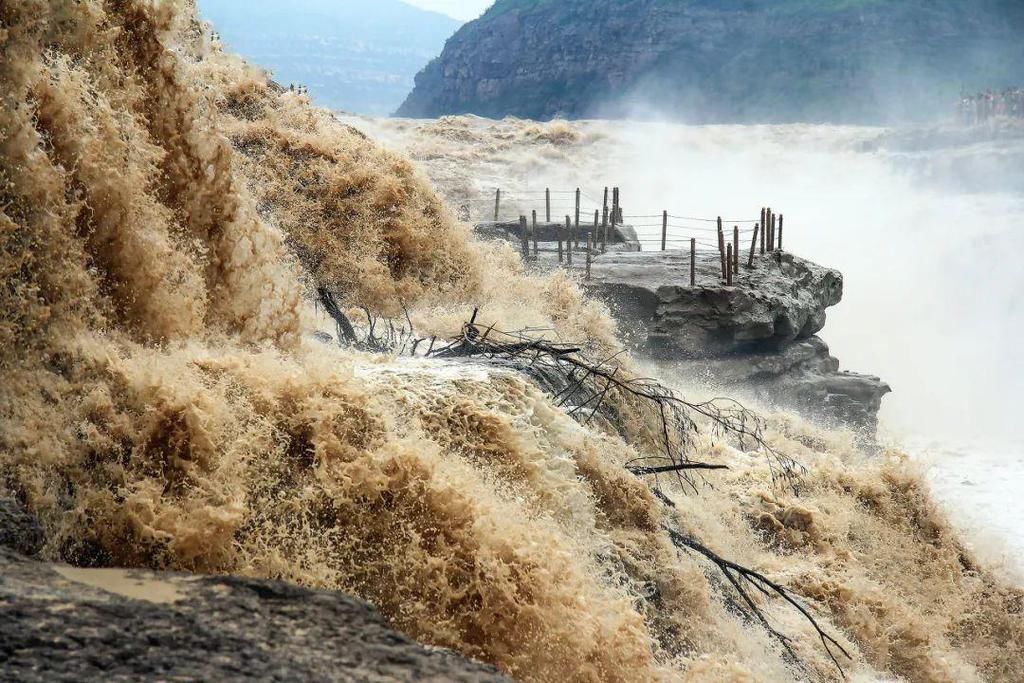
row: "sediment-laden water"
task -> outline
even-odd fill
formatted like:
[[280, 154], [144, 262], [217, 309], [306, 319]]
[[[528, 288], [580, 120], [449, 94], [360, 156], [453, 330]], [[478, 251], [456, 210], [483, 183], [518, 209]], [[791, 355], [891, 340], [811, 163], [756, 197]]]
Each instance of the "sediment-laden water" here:
[[[846, 369], [881, 375], [895, 390], [885, 399], [882, 417], [883, 438], [910, 450], [926, 465], [950, 514], [986, 540], [985, 549], [1019, 569], [1024, 550], [1024, 526], [1010, 482], [1024, 481], [1024, 426], [1014, 405], [1024, 388], [1024, 361], [1014, 347], [1024, 328], [1024, 270], [1017, 256], [1024, 248], [1024, 128], [1008, 122], [969, 130], [950, 125], [906, 131], [836, 126], [696, 126], [632, 121], [535, 122], [454, 117], [433, 121], [347, 119], [411, 154], [455, 201], [472, 198], [467, 205], [485, 219], [493, 213], [493, 187], [504, 187], [507, 216], [545, 210], [543, 190], [551, 187], [554, 220], [575, 212], [573, 189], [582, 187], [585, 220], [602, 201], [603, 186], [620, 186], [624, 210], [648, 249], [660, 248], [662, 210], [676, 216], [758, 219], [761, 205], [785, 214], [785, 248], [844, 272], [845, 294], [822, 334]], [[671, 219], [670, 247], [686, 247], [690, 236], [707, 241], [709, 223]]]
[[[415, 166], [217, 49], [194, 20], [187, 3], [49, 3], [38, 0], [0, 0], [0, 131], [0, 311], [0, 488], [37, 514], [45, 534], [44, 558], [87, 567], [151, 567], [272, 577], [350, 592], [374, 602], [393, 625], [417, 638], [492, 663], [521, 680], [779, 680], [840, 678], [811, 625], [779, 598], [752, 595], [774, 626], [793, 638], [791, 655], [756, 621], [742, 618], [737, 595], [713, 566], [674, 545], [666, 529], [676, 529], [788, 586], [852, 656], [841, 661], [848, 674], [870, 680], [896, 674], [912, 681], [1008, 680], [1024, 666], [1022, 593], [971, 553], [936, 508], [917, 469], [898, 453], [867, 457], [845, 435], [825, 433], [791, 416], [769, 416], [765, 440], [808, 468], [797, 490], [774, 483], [763, 451], [703, 429], [691, 438], [691, 457], [731, 465], [693, 493], [665, 484], [661, 499], [623, 464], [661, 447], [644, 410], [625, 401], [616, 406], [619, 429], [574, 420], [534, 384], [509, 368], [356, 351], [318, 339], [314, 287], [330, 287], [356, 322], [361, 313], [411, 322], [422, 336], [451, 336], [479, 307], [478, 323], [513, 330], [533, 326], [605, 358], [619, 350], [614, 322], [566, 276], [529, 274], [510, 249], [476, 243]], [[793, 193], [776, 202], [792, 206], [793, 243], [814, 258], [812, 220]], [[577, 130], [527, 127], [558, 166]], [[693, 201], [695, 211], [716, 211], [730, 192]], [[625, 203], [640, 206], [640, 189], [621, 179]], [[842, 350], [850, 364], [885, 373], [885, 368]], [[622, 356], [623, 377], [635, 367]]]

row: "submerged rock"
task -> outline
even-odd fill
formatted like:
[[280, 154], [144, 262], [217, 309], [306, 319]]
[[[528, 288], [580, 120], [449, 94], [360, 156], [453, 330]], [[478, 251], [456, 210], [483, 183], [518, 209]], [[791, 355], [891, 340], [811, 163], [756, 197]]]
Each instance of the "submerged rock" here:
[[[488, 682], [509, 680], [492, 668], [445, 650], [425, 647], [392, 630], [371, 605], [340, 593], [304, 589], [284, 582], [230, 577], [202, 577], [176, 573], [110, 569], [81, 569], [35, 562], [0, 544], [0, 602], [5, 616], [0, 621], [0, 658], [3, 680], [33, 681], [128, 680], [211, 680], [434, 681]], [[13, 507], [0, 505], [0, 524], [6, 524]], [[6, 545], [12, 536], [4, 534], [0, 539]]]
[[12, 498], [0, 497], [0, 547], [6, 547], [28, 556], [35, 555], [41, 548], [43, 541], [43, 535], [41, 527], [35, 517], [25, 511], [23, 507]]

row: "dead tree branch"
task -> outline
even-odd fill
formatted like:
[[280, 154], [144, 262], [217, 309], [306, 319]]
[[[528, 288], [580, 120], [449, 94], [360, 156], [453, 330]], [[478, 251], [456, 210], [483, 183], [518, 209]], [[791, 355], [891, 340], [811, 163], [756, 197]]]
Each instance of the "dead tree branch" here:
[[343, 340], [349, 344], [356, 344], [358, 341], [355, 331], [351, 323], [347, 317], [341, 310], [336, 301], [333, 294], [327, 289], [320, 286], [317, 290], [318, 298], [324, 308], [336, 323], [339, 340]]
[[518, 365], [551, 392], [554, 401], [576, 419], [589, 424], [613, 396], [641, 404], [642, 410], [653, 411], [652, 416], [660, 427], [661, 454], [656, 456], [645, 455], [626, 464], [630, 470], [645, 475], [673, 474], [687, 487], [696, 490], [696, 484], [689, 472], [714, 468], [690, 460], [686, 452], [694, 446], [693, 436], [700, 431], [697, 418], [709, 420], [713, 434], [733, 436], [742, 448], [755, 447], [766, 455], [773, 481], [784, 481], [794, 487], [803, 468], [792, 459], [778, 452], [767, 443], [764, 436], [764, 420], [732, 399], [717, 399], [698, 403], [687, 401], [653, 379], [627, 377], [615, 361], [619, 354], [597, 360], [588, 359], [584, 345], [558, 343], [531, 336], [531, 331], [505, 332], [493, 327], [483, 328], [476, 323], [478, 310], [474, 310], [472, 317], [463, 327], [462, 334], [442, 346], [430, 348], [428, 356], [439, 358], [476, 358], [498, 359]]
[[850, 655], [835, 638], [824, 631], [806, 607], [799, 602], [786, 588], [770, 580], [762, 574], [721, 557], [696, 540], [666, 526], [665, 530], [676, 547], [696, 552], [712, 562], [725, 577], [741, 598], [745, 606], [740, 608], [748, 618], [758, 621], [782, 646], [795, 661], [800, 662], [791, 645], [791, 639], [777, 630], [770, 624], [762, 610], [755, 603], [746, 587], [752, 587], [764, 596], [770, 598], [774, 595], [779, 596], [798, 611], [815, 629], [826, 652], [843, 677], [845, 673], [837, 658], [834, 648], [848, 659], [853, 660]]

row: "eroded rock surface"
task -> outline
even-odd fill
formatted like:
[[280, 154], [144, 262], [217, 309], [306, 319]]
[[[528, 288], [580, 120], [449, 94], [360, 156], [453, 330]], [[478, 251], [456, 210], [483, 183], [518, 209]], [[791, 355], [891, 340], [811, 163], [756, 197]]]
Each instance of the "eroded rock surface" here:
[[26, 512], [16, 501], [10, 498], [0, 497], [0, 547], [6, 547], [24, 555], [32, 556], [38, 552], [43, 542], [42, 530], [35, 517]]
[[840, 370], [839, 360], [832, 356], [826, 343], [816, 335], [760, 351], [731, 354], [718, 358], [681, 359], [674, 363], [675, 368], [690, 377], [699, 378], [702, 383], [729, 392], [739, 389], [752, 395], [763, 403], [792, 409], [825, 425], [852, 428], [872, 434], [877, 430], [877, 417], [883, 398], [891, 389], [879, 377]]
[[716, 357], [732, 352], [759, 350], [766, 344], [782, 344], [813, 335], [824, 327], [827, 308], [839, 302], [842, 296], [842, 274], [784, 252], [755, 258], [754, 269], [742, 267], [732, 286], [725, 286], [721, 280], [718, 253], [700, 252], [695, 286], [689, 284], [690, 254], [678, 251], [605, 254], [593, 264], [589, 288], [612, 306], [620, 320], [631, 320], [647, 336], [646, 347], [655, 358]]
[[28, 559], [10, 548], [23, 548], [35, 532], [20, 524], [29, 518], [8, 502], [0, 501], [0, 524], [19, 519], [20, 528], [0, 537], [0, 679], [22, 681], [259, 680], [492, 682], [508, 681], [491, 667], [465, 659], [450, 651], [425, 647], [392, 630], [371, 605], [339, 593], [309, 590], [282, 582], [230, 577], [198, 577], [185, 574], [107, 569], [80, 569], [47, 564]]
[[826, 309], [842, 300], [842, 274], [783, 251], [755, 256], [752, 269], [743, 263], [731, 287], [722, 282], [720, 258], [716, 252], [698, 253], [695, 284], [691, 287], [689, 252], [608, 253], [595, 260], [587, 289], [609, 304], [633, 349], [658, 361], [670, 361], [674, 367], [713, 386], [725, 389], [746, 388], [765, 402], [798, 411], [822, 422], [875, 432], [882, 399], [891, 389], [877, 377], [840, 371], [838, 360], [830, 355], [827, 344], [815, 335], [826, 325]]

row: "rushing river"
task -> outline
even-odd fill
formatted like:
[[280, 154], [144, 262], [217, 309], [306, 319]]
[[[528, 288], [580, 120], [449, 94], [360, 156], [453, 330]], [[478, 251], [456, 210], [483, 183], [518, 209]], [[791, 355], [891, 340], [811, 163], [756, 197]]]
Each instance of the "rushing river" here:
[[[680, 216], [754, 219], [766, 204], [785, 215], [785, 247], [795, 253], [843, 271], [846, 293], [822, 334], [846, 369], [880, 375], [893, 386], [882, 413], [882, 438], [911, 452], [929, 469], [929, 477], [954, 521], [974, 532], [981, 553], [995, 560], [1024, 554], [1024, 502], [1014, 487], [1024, 481], [1024, 425], [1016, 402], [1024, 390], [1024, 362], [1016, 348], [1024, 326], [1024, 131], [1011, 129], [902, 131], [836, 126], [686, 126], [666, 123], [597, 121], [547, 124], [458, 117], [425, 122], [353, 119], [348, 122], [400, 148], [419, 161], [442, 190], [454, 199], [473, 197], [481, 216], [493, 210], [493, 187], [501, 186], [512, 214], [543, 208], [543, 190], [550, 186], [555, 217], [574, 211], [571, 189], [582, 187], [585, 217], [599, 202], [603, 186], [619, 186], [626, 216], [658, 216], [664, 210]], [[642, 240], [660, 239], [659, 220], [635, 219]]]

